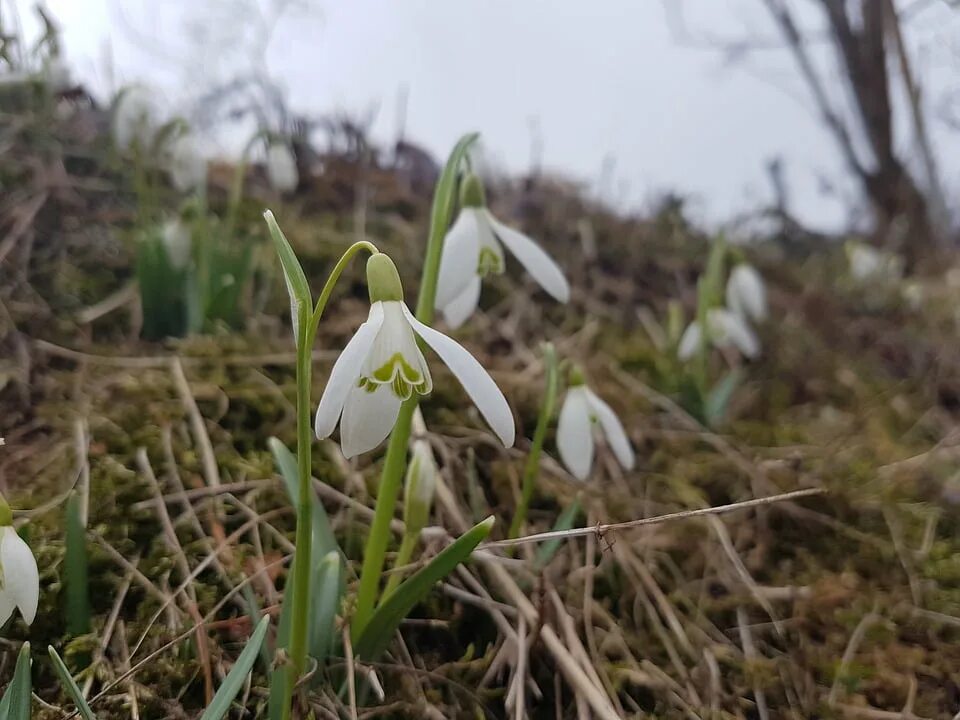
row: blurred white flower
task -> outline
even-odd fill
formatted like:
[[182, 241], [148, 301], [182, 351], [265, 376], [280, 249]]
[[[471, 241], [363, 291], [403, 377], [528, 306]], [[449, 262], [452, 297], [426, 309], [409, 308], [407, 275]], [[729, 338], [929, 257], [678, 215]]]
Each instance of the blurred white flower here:
[[273, 142], [268, 146], [266, 156], [266, 164], [268, 180], [272, 188], [279, 193], [288, 193], [293, 191], [298, 187], [299, 177], [295, 158], [291, 150], [286, 144], [279, 142]]
[[426, 526], [433, 501], [439, 471], [429, 441], [424, 438], [417, 438], [412, 443], [412, 451], [405, 478], [404, 521], [407, 533], [417, 534]]
[[169, 145], [167, 167], [173, 185], [179, 192], [188, 192], [202, 188], [206, 185], [207, 177], [207, 160], [202, 153], [194, 136], [189, 133], [184, 133], [177, 136]]
[[402, 288], [393, 262], [385, 254], [375, 254], [368, 260], [367, 271], [371, 307], [367, 321], [362, 324], [336, 361], [320, 401], [315, 420], [316, 435], [320, 438], [329, 436], [340, 420], [342, 451], [348, 458], [372, 449], [387, 437], [394, 425], [402, 402], [415, 392], [424, 395], [432, 391], [432, 379], [425, 359], [417, 344], [416, 334], [441, 357], [506, 448], [512, 446], [515, 433], [513, 416], [503, 394], [477, 360], [458, 343], [417, 320], [402, 301]]
[[[735, 347], [744, 357], [753, 358], [759, 355], [760, 349], [759, 339], [742, 316], [723, 308], [713, 308], [707, 311], [707, 322], [708, 330], [707, 341], [717, 347]], [[698, 322], [694, 321], [685, 329], [678, 346], [678, 357], [682, 360], [688, 360], [698, 353], [701, 341], [701, 328]]]
[[593, 463], [594, 449], [594, 429], [598, 428], [605, 438], [619, 463], [626, 470], [631, 470], [635, 463], [635, 455], [623, 426], [610, 406], [584, 384], [569, 387], [560, 413], [557, 431], [557, 447], [562, 461], [577, 479], [584, 480], [588, 477]]
[[114, 140], [119, 148], [126, 149], [135, 144], [144, 146], [152, 142], [159, 127], [160, 109], [154, 94], [144, 86], [135, 85], [128, 87], [121, 91], [116, 100], [112, 121]]
[[486, 207], [480, 180], [471, 174], [464, 181], [462, 208], [444, 242], [439, 272], [435, 304], [451, 327], [457, 328], [471, 316], [478, 306], [482, 279], [490, 273], [499, 274], [504, 271], [504, 245], [512, 253], [540, 286], [560, 302], [568, 302], [570, 291], [568, 283], [558, 265], [537, 243], [525, 235], [499, 222]]
[[857, 281], [870, 280], [897, 281], [903, 275], [903, 259], [895, 254], [877, 249], [864, 243], [850, 240], [846, 243], [845, 248], [850, 268], [851, 276]]
[[161, 238], [171, 265], [176, 269], [185, 269], [189, 263], [192, 249], [192, 241], [190, 228], [179, 219], [172, 219], [164, 223], [161, 233]]
[[766, 319], [768, 312], [767, 298], [765, 284], [758, 271], [752, 266], [746, 263], [740, 263], [731, 271], [726, 288], [726, 300], [728, 309], [746, 319], [759, 322]]
[[6, 623], [17, 607], [28, 626], [35, 619], [39, 598], [39, 575], [36, 561], [29, 547], [19, 536], [11, 525], [0, 527], [0, 625]]

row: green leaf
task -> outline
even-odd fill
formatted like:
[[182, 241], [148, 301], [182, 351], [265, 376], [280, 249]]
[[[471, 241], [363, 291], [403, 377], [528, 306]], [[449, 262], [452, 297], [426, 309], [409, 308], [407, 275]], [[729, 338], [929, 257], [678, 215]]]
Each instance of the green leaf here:
[[98, 720], [90, 708], [79, 687], [61, 658], [52, 645], [48, 647], [48, 653], [53, 663], [54, 668], [64, 688], [75, 704], [77, 708], [77, 712], [86, 720]]
[[264, 616], [260, 621], [233, 667], [216, 693], [210, 705], [201, 716], [201, 720], [222, 720], [227, 714], [236, 696], [242, 687], [257, 658], [269, 625], [270, 616]]
[[479, 133], [470, 133], [463, 136], [453, 148], [436, 186], [431, 213], [430, 228], [421, 283], [416, 310], [416, 317], [427, 325], [432, 324], [439, 266], [443, 242], [449, 226], [455, 205], [457, 194], [457, 186], [460, 168], [471, 146], [479, 137]]
[[67, 499], [66, 508], [65, 555], [64, 559], [67, 629], [74, 638], [90, 632], [90, 610], [88, 572], [88, 561], [85, 528], [83, 522], [80, 495], [74, 490]]
[[[533, 567], [534, 573], [538, 573], [549, 564], [563, 542], [562, 538], [555, 538], [541, 543], [536, 554]], [[555, 531], [562, 531], [572, 529], [581, 509], [579, 500], [575, 499], [571, 504], [560, 516], [551, 530]]]
[[[268, 446], [274, 458], [276, 466], [284, 481], [288, 495], [292, 504], [296, 507], [299, 491], [299, 484], [297, 462], [296, 456], [277, 437], [270, 437], [268, 441]], [[313, 513], [313, 543], [314, 557], [321, 558], [330, 552], [339, 552], [340, 548], [337, 543], [330, 524], [328, 516], [322, 503], [312, 491]]]
[[[271, 670], [268, 704], [269, 720], [281, 720], [283, 711], [284, 701], [287, 695], [286, 688], [291, 676], [288, 666], [279, 663]], [[292, 619], [292, 610], [294, 594], [295, 576], [291, 568], [288, 574], [283, 596], [276, 640], [275, 654], [280, 651], [285, 651], [289, 649], [290, 630]]]
[[742, 382], [744, 375], [740, 369], [735, 369], [730, 372], [711, 389], [706, 399], [704, 410], [704, 415], [708, 425], [713, 426], [723, 420], [733, 395]]
[[26, 641], [19, 652], [13, 677], [0, 702], [0, 717], [4, 720], [30, 720], [32, 686], [30, 672], [30, 644]]
[[310, 639], [308, 644], [310, 655], [318, 661], [324, 661], [330, 654], [335, 642], [335, 619], [341, 604], [344, 584], [341, 575], [341, 561], [339, 553], [334, 550], [322, 557], [312, 576], [316, 592], [311, 595], [315, 604], [316, 610], [310, 624]]
[[433, 558], [430, 563], [402, 583], [374, 612], [365, 626], [355, 644], [356, 657], [371, 661], [376, 659], [386, 648], [400, 624], [414, 606], [425, 598], [435, 585], [469, 557], [478, 544], [488, 537], [495, 519], [491, 516], [472, 528]]
[[[257, 620], [262, 614], [260, 606], [253, 591], [249, 585], [244, 585], [242, 591], [247, 606], [248, 614], [252, 625], [256, 624]], [[272, 658], [268, 647], [265, 644], [261, 649], [261, 659], [265, 673], [268, 674], [272, 671]]]
[[290, 297], [293, 328], [296, 337], [300, 338], [301, 326], [301, 321], [306, 322], [307, 314], [312, 311], [312, 297], [307, 279], [300, 263], [287, 239], [277, 223], [273, 213], [268, 210], [263, 214], [279, 257]]

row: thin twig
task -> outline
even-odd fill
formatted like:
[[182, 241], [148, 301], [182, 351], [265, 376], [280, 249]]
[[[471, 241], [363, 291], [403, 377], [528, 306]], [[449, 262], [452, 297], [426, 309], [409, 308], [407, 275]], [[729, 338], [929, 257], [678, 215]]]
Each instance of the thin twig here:
[[827, 490], [820, 488], [810, 488], [719, 506], [683, 511], [617, 523], [599, 524], [593, 527], [576, 528], [538, 533], [513, 539], [494, 541], [478, 545], [478, 550], [575, 537], [579, 537], [594, 534], [602, 537], [605, 533], [707, 515], [718, 515], [749, 508], [825, 494]]

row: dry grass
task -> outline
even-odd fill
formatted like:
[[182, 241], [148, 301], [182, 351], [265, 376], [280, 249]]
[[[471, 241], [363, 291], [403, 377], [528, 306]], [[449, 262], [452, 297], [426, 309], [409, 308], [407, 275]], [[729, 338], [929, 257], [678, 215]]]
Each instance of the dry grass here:
[[[604, 449], [588, 484], [577, 484], [559, 465], [549, 438], [527, 532], [548, 531], [561, 511], [579, 497], [585, 536], [566, 538], [549, 564], [535, 572], [534, 546], [521, 545], [513, 559], [494, 543], [448, 579], [413, 615], [380, 663], [358, 664], [349, 653], [316, 672], [307, 700], [316, 717], [681, 718], [950, 718], [960, 709], [960, 563], [953, 482], [960, 444], [954, 289], [937, 277], [926, 281], [929, 305], [916, 313], [887, 290], [864, 292], [844, 286], [834, 250], [788, 258], [774, 241], [758, 246], [754, 258], [771, 280], [774, 321], [763, 328], [764, 357], [749, 367], [725, 425], [709, 429], [687, 411], [676, 369], [647, 329], [676, 297], [691, 311], [706, 244], [673, 210], [648, 221], [618, 218], [584, 201], [575, 189], [539, 180], [525, 190], [500, 188], [493, 200], [546, 243], [568, 270], [576, 291], [569, 307], [555, 306], [512, 269], [483, 295], [486, 312], [458, 335], [492, 371], [517, 413], [521, 439], [532, 432], [543, 374], [536, 347], [545, 338], [583, 365], [592, 384], [620, 412], [638, 451], [638, 470], [624, 474]], [[262, 278], [271, 301], [242, 334], [220, 333], [151, 347], [139, 341], [132, 293], [105, 307], [97, 303], [128, 286], [131, 252], [119, 231], [133, 214], [119, 175], [76, 157], [97, 156], [97, 144], [79, 145], [65, 128], [40, 128], [60, 144], [52, 156], [5, 116], [0, 123], [0, 180], [17, 189], [0, 202], [0, 432], [0, 488], [28, 518], [44, 582], [40, 616], [30, 631], [15, 622], [4, 641], [0, 674], [8, 676], [20, 640], [60, 648], [103, 718], [193, 718], [229, 669], [249, 632], [247, 592], [268, 612], [277, 614], [292, 547], [293, 514], [265, 446], [272, 434], [293, 445], [293, 363], [282, 289], [276, 276]], [[293, 201], [274, 207], [317, 286], [334, 253], [353, 235], [352, 218], [366, 217], [366, 235], [398, 258], [404, 277], [413, 278], [425, 225], [426, 204], [406, 192], [402, 177], [386, 173], [318, 177]], [[423, 410], [445, 479], [421, 547], [429, 555], [484, 514], [495, 512], [503, 534], [515, 503], [527, 440], [508, 452], [497, 446], [446, 371], [436, 370], [436, 391]], [[320, 443], [314, 466], [315, 484], [355, 571], [372, 509], [380, 453], [347, 463], [334, 443]], [[89, 537], [94, 633], [73, 639], [64, 632], [62, 498], [78, 482], [89, 489]], [[357, 272], [347, 277], [318, 340], [314, 396], [318, 398], [333, 357], [365, 313]], [[804, 489], [825, 490], [827, 494], [604, 533], [595, 528]], [[43, 657], [36, 658], [37, 718], [63, 718], [70, 709]], [[351, 196], [372, 199], [367, 207], [327, 207], [317, 200], [362, 181], [378, 183]], [[262, 665], [241, 697], [254, 718], [267, 699]], [[251, 227], [267, 197], [254, 186], [245, 211]], [[338, 693], [347, 676], [384, 692]], [[27, 171], [38, 159], [67, 168], [64, 175]]]

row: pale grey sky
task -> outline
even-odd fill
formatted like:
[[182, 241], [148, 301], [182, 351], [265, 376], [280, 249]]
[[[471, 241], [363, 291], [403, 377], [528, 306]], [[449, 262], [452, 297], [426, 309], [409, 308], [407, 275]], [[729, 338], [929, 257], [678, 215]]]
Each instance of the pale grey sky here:
[[[757, 51], [744, 63], [727, 64], [719, 53], [688, 46], [671, 33], [662, 0], [455, 0], [368, 0], [299, 2], [281, 17], [262, 56], [256, 50], [260, 27], [256, 7], [267, 8], [270, 0], [48, 0], [47, 5], [63, 24], [66, 51], [79, 76], [104, 92], [133, 80], [148, 79], [176, 102], [245, 67], [260, 67], [264, 56], [269, 74], [285, 86], [293, 109], [315, 112], [345, 110], [361, 114], [377, 107], [374, 135], [385, 140], [395, 135], [397, 98], [407, 89], [406, 133], [442, 158], [459, 135], [475, 128], [483, 133], [485, 149], [496, 167], [519, 172], [530, 166], [532, 123], [542, 138], [544, 164], [596, 185], [605, 157], [615, 157], [615, 179], [606, 196], [626, 208], [640, 207], [666, 188], [693, 195], [698, 216], [714, 222], [755, 207], [771, 195], [763, 166], [774, 154], [784, 157], [796, 209], [810, 225], [829, 228], [845, 220], [843, 203], [822, 193], [818, 178], [824, 176], [852, 194], [834, 144], [821, 126], [788, 52]], [[910, 37], [932, 101], [959, 84], [958, 13], [935, 1], [911, 30]], [[777, 37], [760, 0], [664, 0], [681, 6], [693, 35]], [[934, 121], [942, 173], [949, 190], [960, 185], [960, 135]], [[816, 28], [819, 14], [812, 2], [797, 0], [803, 18]], [[828, 45], [817, 56], [826, 68], [834, 63]]]

